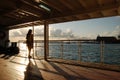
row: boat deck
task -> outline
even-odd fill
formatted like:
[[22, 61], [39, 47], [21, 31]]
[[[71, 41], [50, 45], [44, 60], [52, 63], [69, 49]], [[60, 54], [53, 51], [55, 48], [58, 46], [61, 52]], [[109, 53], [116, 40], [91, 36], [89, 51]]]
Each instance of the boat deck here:
[[[0, 54], [0, 80], [120, 80], [120, 72], [105, 70], [92, 68], [80, 66], [78, 65], [68, 64], [61, 61], [56, 61], [49, 59], [51, 60], [46, 61], [43, 59], [37, 60], [39, 59], [28, 59], [27, 57], [23, 57], [16, 55], [10, 55]], [[70, 61], [69, 63], [71, 63]]]

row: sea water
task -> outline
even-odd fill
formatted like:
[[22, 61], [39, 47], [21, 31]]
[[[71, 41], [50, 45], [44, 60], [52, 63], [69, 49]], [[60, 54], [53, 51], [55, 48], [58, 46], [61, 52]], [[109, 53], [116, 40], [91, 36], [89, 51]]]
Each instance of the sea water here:
[[[103, 63], [109, 64], [113, 64], [120, 65], [120, 44], [103, 44], [105, 45], [90, 43], [80, 43], [74, 42], [70, 43], [62, 42], [63, 43], [59, 42], [55, 42], [53, 43], [49, 43], [49, 57], [59, 58], [71, 60], [77, 60], [85, 62], [94, 62], [99, 63], [103, 61]], [[35, 44], [35, 55], [39, 57], [40, 56], [44, 56], [44, 44], [42, 43], [39, 43]], [[22, 50], [23, 47], [21, 47], [20, 49], [22, 52], [23, 48]], [[22, 43], [21, 45], [23, 45]]]

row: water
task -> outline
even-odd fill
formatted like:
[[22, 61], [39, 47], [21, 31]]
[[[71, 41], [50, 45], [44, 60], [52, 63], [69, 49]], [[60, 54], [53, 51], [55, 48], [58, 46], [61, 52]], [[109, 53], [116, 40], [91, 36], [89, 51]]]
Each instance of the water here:
[[[101, 54], [102, 52], [103, 54], [103, 63], [109, 64], [113, 64], [120, 65], [120, 44], [104, 44], [101, 48], [101, 45], [99, 44], [82, 43], [80, 44], [77, 42], [68, 43], [64, 42], [62, 43], [58, 42], [54, 43], [56, 42], [52, 43], [50, 43], [49, 46], [49, 57], [59, 58], [71, 60], [77, 60], [85, 62], [93, 62], [100, 63], [101, 61]], [[44, 44], [42, 43], [37, 43], [37, 47], [35, 47], [35, 55], [39, 57], [40, 56], [44, 56]], [[23, 48], [26, 48], [22, 46], [22, 47], [21, 46], [21, 51], [25, 49], [22, 49]], [[101, 53], [101, 49], [103, 49], [103, 50]], [[22, 43], [21, 45], [23, 45]]]

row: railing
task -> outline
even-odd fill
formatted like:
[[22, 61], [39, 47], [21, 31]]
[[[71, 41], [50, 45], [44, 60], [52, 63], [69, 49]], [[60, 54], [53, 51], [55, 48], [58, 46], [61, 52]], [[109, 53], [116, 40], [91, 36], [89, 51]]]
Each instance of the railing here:
[[59, 44], [56, 45], [56, 43], [52, 43], [52, 45], [50, 42], [49, 47], [50, 47], [49, 50], [49, 57], [53, 57], [65, 59], [76, 60], [82, 61], [87, 62], [85, 61], [90, 61], [90, 57], [91, 59], [93, 55], [90, 54], [93, 52], [97, 50], [93, 47], [92, 48], [90, 47], [94, 45], [93, 44], [96, 44], [97, 46], [96, 42], [92, 43], [92, 44], [83, 42], [84, 41], [60, 41]]
[[[83, 41], [75, 40], [50, 40], [49, 43], [49, 51], [48, 58], [58, 58], [70, 60], [76, 60], [84, 62], [94, 62], [98, 63], [113, 64], [120, 65], [120, 44], [104, 44], [104, 42], [98, 43], [94, 40], [89, 41], [87, 40], [88, 41], [82, 40]], [[39, 59], [39, 57], [44, 56], [44, 41], [40, 40], [42, 41], [35, 41], [34, 45], [34, 49], [35, 57], [36, 55]], [[19, 41], [19, 46], [21, 42], [22, 41]]]

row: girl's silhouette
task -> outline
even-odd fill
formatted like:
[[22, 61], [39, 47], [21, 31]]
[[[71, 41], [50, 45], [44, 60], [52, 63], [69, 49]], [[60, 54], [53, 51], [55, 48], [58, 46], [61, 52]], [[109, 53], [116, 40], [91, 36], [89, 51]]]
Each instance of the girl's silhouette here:
[[26, 36], [26, 42], [28, 49], [29, 53], [28, 51], [28, 58], [32, 58], [31, 57], [30, 53], [31, 55], [31, 50], [33, 47], [33, 37], [32, 30], [30, 28]]

